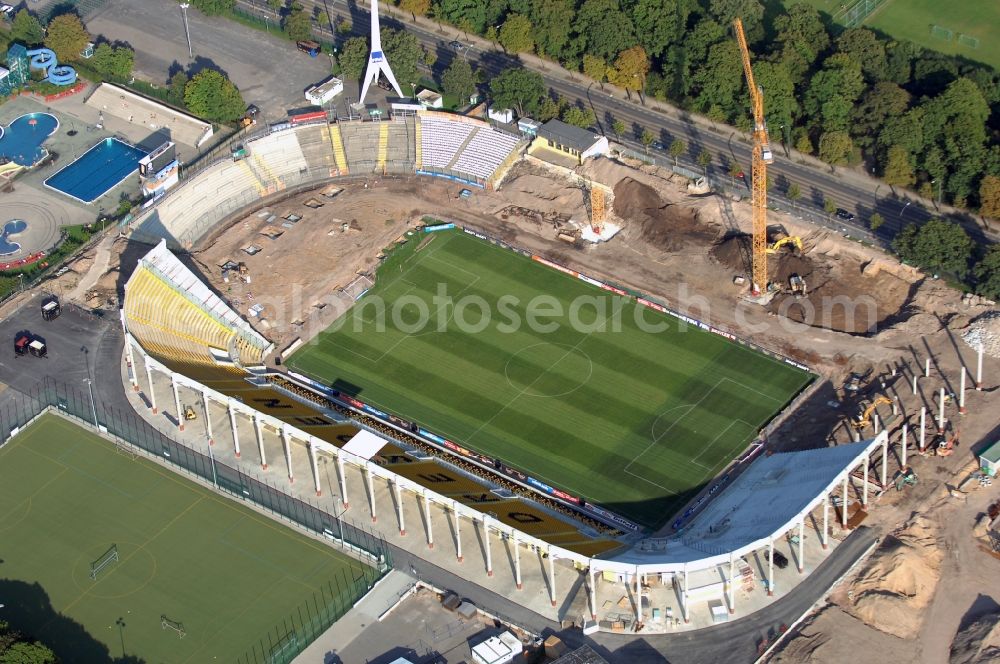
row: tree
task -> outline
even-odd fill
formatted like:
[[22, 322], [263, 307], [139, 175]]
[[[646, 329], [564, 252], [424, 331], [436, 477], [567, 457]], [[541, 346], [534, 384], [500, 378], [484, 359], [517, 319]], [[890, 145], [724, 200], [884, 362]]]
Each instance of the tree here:
[[739, 17], [743, 22], [747, 40], [751, 43], [759, 41], [764, 35], [763, 23], [764, 15], [764, 5], [757, 0], [708, 0], [709, 10], [722, 24], [728, 25], [732, 23], [733, 19]]
[[126, 46], [114, 47], [107, 43], [102, 43], [95, 50], [92, 60], [92, 65], [96, 71], [109, 80], [123, 81], [128, 79], [131, 75], [134, 64], [134, 51]]
[[707, 169], [710, 164], [712, 160], [711, 153], [706, 149], [702, 149], [697, 158], [697, 162], [703, 169], [707, 176]]
[[980, 214], [985, 217], [1000, 218], [1000, 177], [993, 175], [986, 175], [981, 179], [979, 191]]
[[44, 42], [46, 46], [54, 51], [59, 62], [64, 63], [78, 60], [81, 53], [90, 41], [90, 36], [79, 17], [74, 14], [62, 14], [52, 19], [48, 26], [46, 37]]
[[531, 114], [538, 106], [545, 93], [545, 86], [543, 78], [539, 73], [519, 67], [512, 67], [504, 70], [491, 81], [490, 86], [491, 94], [494, 106], [500, 108], [513, 108], [519, 116], [523, 117]]
[[640, 141], [643, 145], [647, 153], [651, 145], [655, 140], [655, 135], [648, 129], [644, 129], [640, 137]]
[[604, 89], [603, 83], [608, 71], [607, 65], [603, 58], [589, 54], [584, 54], [582, 61], [583, 74], [596, 81], [601, 85], [601, 89]]
[[624, 122], [620, 119], [615, 119], [611, 125], [612, 130], [620, 141], [622, 135], [626, 132], [626, 126]]
[[869, 222], [869, 226], [872, 232], [876, 232], [883, 225], [885, 221], [881, 214], [876, 212], [871, 215]]
[[[383, 49], [399, 84], [404, 88], [408, 88], [410, 84], [419, 82], [420, 77], [418, 64], [424, 61], [426, 53], [416, 36], [410, 32], [402, 30], [382, 29], [382, 41]], [[367, 63], [367, 53], [365, 59]]]
[[887, 184], [907, 187], [912, 185], [915, 180], [913, 169], [909, 152], [901, 146], [893, 145], [888, 150], [883, 176], [883, 178]]
[[813, 75], [809, 83], [803, 103], [803, 109], [808, 117], [813, 118], [814, 126], [823, 131], [847, 131], [851, 125], [851, 118], [856, 101], [865, 87], [860, 65], [844, 54], [836, 54], [826, 59], [821, 70]]
[[968, 264], [974, 244], [961, 226], [939, 219], [933, 219], [921, 226], [910, 224], [893, 240], [893, 248], [905, 261], [933, 271], [939, 270], [955, 274], [960, 278], [965, 276], [968, 270]]
[[12, 22], [10, 36], [12, 41], [19, 42], [27, 46], [35, 46], [42, 43], [45, 37], [45, 32], [43, 27], [36, 17], [31, 14], [25, 9], [21, 9], [15, 16]]
[[704, 110], [717, 106], [724, 111], [723, 116], [737, 111], [737, 97], [740, 97], [740, 109], [745, 107], [742, 94], [744, 87], [744, 76], [739, 49], [734, 40], [725, 40], [709, 47], [707, 60], [694, 76], [694, 83], [696, 90], [697, 106]]
[[235, 0], [192, 0], [192, 4], [205, 15], [220, 15], [231, 12], [235, 6]]
[[519, 14], [511, 14], [504, 22], [498, 33], [498, 40], [504, 50], [510, 53], [530, 52], [534, 47], [533, 28], [531, 21], [526, 16]]
[[795, 143], [795, 149], [802, 154], [811, 155], [814, 151], [814, 146], [807, 131], [802, 131]]
[[786, 193], [786, 197], [792, 202], [793, 206], [801, 197], [802, 193], [800, 188], [797, 183], [790, 183]]
[[669, 144], [668, 153], [674, 160], [674, 165], [677, 166], [679, 157], [685, 153], [687, 149], [686, 143], [681, 139], [675, 139]]
[[487, 25], [487, 3], [479, 0], [438, 0], [435, 6], [435, 15], [468, 32], [482, 33]]
[[635, 46], [621, 52], [616, 59], [613, 68], [608, 71], [608, 78], [611, 83], [623, 88], [627, 91], [636, 90], [641, 90], [650, 67], [649, 59], [642, 46]]
[[593, 111], [588, 108], [583, 108], [573, 105], [568, 105], [563, 110], [561, 119], [568, 124], [585, 129], [592, 127], [596, 122], [596, 117]]
[[636, 0], [632, 6], [630, 12], [634, 22], [639, 42], [651, 56], [658, 57], [664, 53], [670, 45], [679, 42], [683, 35], [693, 5], [685, 0]]
[[352, 37], [345, 42], [338, 56], [338, 62], [340, 65], [342, 74], [345, 79], [352, 80], [359, 80], [362, 76], [368, 61], [369, 53], [369, 47], [366, 39], [362, 37]]
[[445, 94], [456, 97], [465, 104], [476, 89], [475, 79], [473, 71], [467, 60], [463, 58], [455, 58], [442, 75], [442, 86]]
[[400, 0], [399, 6], [401, 10], [411, 13], [412, 18], [415, 21], [417, 15], [423, 16], [427, 14], [431, 6], [431, 0]]
[[189, 79], [184, 71], [178, 71], [169, 79], [168, 90], [168, 98], [170, 102], [178, 106], [183, 106], [185, 89]]
[[330, 28], [330, 20], [328, 12], [324, 10], [318, 10], [315, 15], [315, 18], [318, 25], [324, 28]]
[[728, 167], [728, 173], [731, 179], [733, 186], [735, 186], [735, 178], [743, 176], [743, 169], [738, 162], [734, 161], [730, 161]]
[[207, 69], [196, 74], [187, 84], [185, 88], [184, 98], [185, 104], [190, 111], [196, 115], [212, 122], [228, 122], [239, 118], [244, 112], [246, 105], [237, 87], [218, 71]]
[[829, 45], [830, 39], [827, 29], [819, 12], [813, 5], [805, 2], [798, 2], [789, 7], [785, 13], [778, 14], [774, 19], [774, 26], [776, 33], [775, 43], [779, 46], [780, 60], [788, 69], [796, 83], [800, 83], [807, 72], [812, 69], [820, 54], [824, 52]]
[[27, 638], [21, 633], [11, 630], [8, 623], [0, 621], [0, 664], [56, 664], [58, 661], [54, 654], [48, 647]]
[[308, 14], [304, 11], [293, 11], [286, 16], [283, 22], [283, 29], [290, 40], [297, 41], [310, 40], [312, 35], [312, 22]]
[[560, 112], [559, 104], [549, 96], [545, 96], [538, 104], [537, 108], [534, 112], [535, 119], [543, 123], [558, 117]]
[[886, 80], [888, 70], [885, 47], [885, 43], [877, 37], [875, 33], [866, 28], [859, 27], [846, 30], [838, 37], [836, 46], [838, 51], [848, 56], [860, 66], [867, 79], [874, 82]]
[[856, 143], [861, 147], [866, 149], [873, 146], [876, 138], [883, 127], [894, 118], [902, 116], [909, 108], [910, 94], [893, 82], [879, 82], [868, 92], [861, 97], [853, 114], [853, 124], [851, 131]]
[[833, 165], [841, 165], [846, 164], [853, 149], [853, 145], [849, 134], [845, 131], [833, 131], [822, 134], [819, 144], [819, 158]]
[[575, 29], [586, 41], [585, 51], [609, 61], [619, 53], [637, 44], [634, 27], [628, 15], [622, 11], [618, 0], [585, 0], [577, 12], [574, 24]]
[[983, 258], [974, 266], [974, 274], [977, 280], [976, 291], [980, 294], [992, 300], [1000, 299], [1000, 245], [992, 245], [986, 252]]
[[546, 0], [542, 2], [530, 2], [526, 8], [535, 27], [534, 32], [534, 38], [537, 44], [536, 49], [540, 54], [544, 53], [561, 60], [566, 61], [568, 43], [575, 15], [574, 8], [575, 4], [569, 0]]

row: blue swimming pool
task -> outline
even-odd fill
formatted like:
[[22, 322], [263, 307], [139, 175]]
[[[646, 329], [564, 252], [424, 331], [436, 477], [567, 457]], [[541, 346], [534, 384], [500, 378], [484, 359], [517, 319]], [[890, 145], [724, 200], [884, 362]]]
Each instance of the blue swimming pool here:
[[55, 116], [45, 113], [30, 113], [16, 118], [6, 129], [0, 129], [0, 157], [4, 157], [21, 166], [30, 167], [42, 159], [46, 153], [42, 145], [45, 140], [57, 130], [59, 123]]
[[112, 189], [137, 170], [139, 162], [148, 152], [111, 137], [99, 142], [78, 158], [44, 181], [45, 185], [69, 196], [86, 203], [91, 203]]
[[17, 252], [22, 248], [20, 244], [9, 239], [10, 236], [21, 233], [27, 229], [27, 223], [23, 220], [12, 220], [4, 224], [0, 233], [0, 256], [6, 256]]

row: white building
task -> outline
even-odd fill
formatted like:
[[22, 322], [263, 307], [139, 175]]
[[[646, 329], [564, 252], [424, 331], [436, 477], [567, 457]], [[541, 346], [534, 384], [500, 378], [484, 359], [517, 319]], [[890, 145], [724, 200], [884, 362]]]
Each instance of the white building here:
[[343, 92], [343, 83], [339, 78], [331, 77], [321, 83], [311, 87], [305, 93], [305, 98], [313, 104], [321, 106], [327, 103], [339, 94]]

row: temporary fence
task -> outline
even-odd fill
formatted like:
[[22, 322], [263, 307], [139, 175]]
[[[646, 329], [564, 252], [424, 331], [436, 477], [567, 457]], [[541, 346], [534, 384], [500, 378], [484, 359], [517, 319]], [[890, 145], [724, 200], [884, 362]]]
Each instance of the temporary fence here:
[[268, 663], [283, 664], [291, 661], [325, 630], [341, 617], [392, 568], [392, 558], [390, 546], [371, 529], [340, 514], [332, 514], [316, 504], [287, 494], [258, 476], [249, 474], [216, 460], [207, 445], [202, 453], [166, 436], [133, 411], [116, 408], [93, 398], [89, 392], [65, 385], [49, 377], [25, 393], [10, 387], [0, 395], [0, 440], [5, 441], [51, 408], [71, 417], [79, 424], [108, 436], [123, 450], [157, 457], [171, 466], [210, 483], [219, 491], [253, 504], [274, 516], [326, 539], [337, 547], [368, 559], [368, 564], [359, 567], [351, 579], [345, 573], [314, 591], [311, 597], [251, 646], [238, 661], [245, 664]]

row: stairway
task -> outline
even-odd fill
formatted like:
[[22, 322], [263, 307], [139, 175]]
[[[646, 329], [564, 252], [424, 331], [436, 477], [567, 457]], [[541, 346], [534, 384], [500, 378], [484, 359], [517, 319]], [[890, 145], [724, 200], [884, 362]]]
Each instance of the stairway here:
[[330, 136], [337, 166], [342, 175], [347, 175], [349, 171], [346, 155], [342, 139], [339, 125], [334, 124], [330, 126]]
[[377, 165], [377, 169], [380, 171], [385, 172], [385, 165], [387, 157], [389, 126], [387, 122], [381, 122], [379, 129], [379, 139]]
[[418, 171], [422, 168], [422, 141], [421, 124], [418, 118], [415, 122], [415, 166]]

